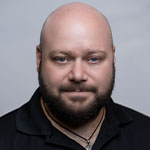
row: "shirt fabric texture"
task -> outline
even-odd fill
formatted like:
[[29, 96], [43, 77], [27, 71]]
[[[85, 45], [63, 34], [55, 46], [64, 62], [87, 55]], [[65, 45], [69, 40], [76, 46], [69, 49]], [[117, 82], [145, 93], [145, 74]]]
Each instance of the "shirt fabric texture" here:
[[[44, 114], [40, 104], [40, 92], [39, 87], [32, 97], [31, 100], [19, 108], [5, 115], [0, 118], [0, 150], [85, 150], [83, 147], [62, 133], [54, 127], [51, 124]], [[115, 103], [111, 99], [109, 103], [106, 107], [106, 116], [102, 125], [101, 129], [95, 142], [93, 146], [92, 150], [150, 150], [150, 118], [128, 108]]]

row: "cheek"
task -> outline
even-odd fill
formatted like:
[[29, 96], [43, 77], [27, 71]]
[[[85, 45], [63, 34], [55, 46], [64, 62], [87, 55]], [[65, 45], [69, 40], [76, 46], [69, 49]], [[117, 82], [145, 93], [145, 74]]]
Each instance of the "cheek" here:
[[44, 80], [47, 85], [48, 86], [52, 88], [53, 89], [55, 89], [59, 87], [64, 81], [67, 75], [67, 70], [65, 69], [55, 68], [57, 67], [52, 64], [44, 64], [42, 68], [42, 75]]
[[112, 65], [107, 65], [105, 66], [105, 65], [98, 68], [95, 69], [97, 70], [92, 70], [89, 75], [91, 76], [91, 78], [97, 87], [98, 87], [102, 90], [103, 89], [105, 89], [109, 86], [112, 79], [113, 70]]

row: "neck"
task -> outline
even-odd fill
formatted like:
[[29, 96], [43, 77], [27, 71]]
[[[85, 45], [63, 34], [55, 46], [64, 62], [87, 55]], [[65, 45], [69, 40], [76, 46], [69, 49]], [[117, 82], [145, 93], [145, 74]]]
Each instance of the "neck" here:
[[[85, 147], [85, 141], [80, 138], [74, 134], [69, 131], [70, 130], [79, 135], [80, 135], [86, 139], [88, 139], [92, 134], [95, 129], [96, 129], [96, 130], [90, 141], [91, 145], [93, 145], [97, 137], [101, 127], [103, 121], [105, 116], [106, 111], [104, 107], [100, 110], [99, 114], [92, 120], [91, 120], [88, 122], [87, 123], [75, 128], [75, 127], [68, 126], [62, 122], [61, 122], [51, 114], [46, 105], [45, 103], [44, 105], [42, 98], [41, 100], [41, 105], [44, 112], [44, 113], [53, 126], [66, 135], [70, 138], [74, 140], [84, 147]], [[64, 129], [67, 128], [68, 130]], [[96, 128], [97, 126], [97, 130]]]

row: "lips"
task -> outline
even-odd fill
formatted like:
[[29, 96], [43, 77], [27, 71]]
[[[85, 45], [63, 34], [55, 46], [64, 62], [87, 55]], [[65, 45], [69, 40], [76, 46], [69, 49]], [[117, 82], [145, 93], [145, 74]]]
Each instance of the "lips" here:
[[81, 90], [79, 89], [77, 89], [73, 92], [81, 92]]
[[75, 96], [87, 96], [90, 92], [89, 91], [85, 91], [75, 90], [76, 91], [71, 91], [67, 92], [69, 91], [63, 93], [66, 93], [64, 94]]
[[93, 93], [97, 92], [97, 88], [96, 88], [93, 86], [85, 86], [81, 85], [83, 86], [79, 85], [78, 86], [76, 85], [72, 85], [68, 86], [62, 86], [59, 88], [59, 92], [95, 92]]

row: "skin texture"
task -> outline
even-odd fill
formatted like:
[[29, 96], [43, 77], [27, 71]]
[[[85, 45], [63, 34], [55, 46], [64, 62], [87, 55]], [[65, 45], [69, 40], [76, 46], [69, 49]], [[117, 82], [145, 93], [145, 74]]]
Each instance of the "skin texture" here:
[[[93, 92], [85, 91], [81, 91], [80, 87], [76, 87], [74, 91], [66, 92], [59, 93], [59, 87], [63, 85], [68, 85], [72, 83], [81, 83], [87, 86], [93, 86], [97, 88], [99, 95], [105, 93], [111, 83], [113, 71], [113, 67], [112, 67], [115, 62], [115, 49], [112, 43], [112, 37], [110, 28], [108, 23], [105, 17], [98, 11], [94, 8], [85, 4], [81, 3], [71, 3], [61, 7], [57, 9], [49, 16], [44, 24], [41, 34], [41, 41], [40, 46], [37, 46], [36, 57], [37, 55], [37, 70], [38, 72], [40, 67], [43, 79], [49, 89], [51, 88], [54, 95], [60, 96], [68, 107], [74, 111], [80, 111], [85, 109], [93, 103], [95, 96]], [[98, 123], [102, 114], [100, 109], [99, 113], [94, 120], [87, 122], [87, 124], [71, 130], [73, 130], [84, 137], [88, 138], [91, 133]], [[67, 135], [71, 137], [70, 133], [62, 129], [50, 119], [53, 125]], [[84, 146], [84, 142], [76, 137], [72, 138], [79, 143]], [[92, 143], [94, 143], [99, 130], [98, 130], [94, 136], [93, 135]]]

